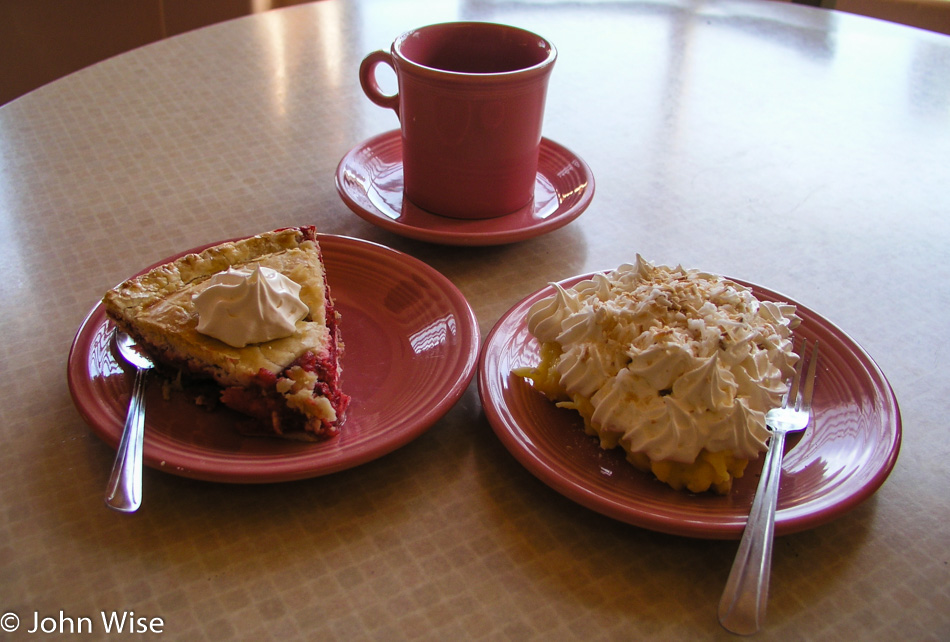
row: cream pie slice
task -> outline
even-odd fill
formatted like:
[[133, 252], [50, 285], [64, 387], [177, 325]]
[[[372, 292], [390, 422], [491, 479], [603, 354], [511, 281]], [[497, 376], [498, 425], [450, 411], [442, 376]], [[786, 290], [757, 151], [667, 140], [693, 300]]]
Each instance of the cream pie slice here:
[[717, 275], [676, 267], [656, 266], [637, 256], [637, 261], [607, 273], [598, 273], [568, 289], [555, 284], [555, 294], [535, 303], [527, 312], [527, 328], [542, 346], [540, 364], [514, 371], [562, 407], [575, 410], [583, 417], [588, 434], [598, 437], [602, 448], [622, 447], [631, 463], [679, 491], [729, 493], [733, 480], [742, 476], [748, 463], [764, 451], [770, 434], [764, 422], [767, 410], [779, 404], [798, 356], [792, 350], [791, 330], [800, 322], [792, 304], [756, 299], [751, 289]]
[[160, 364], [193, 378], [213, 381], [220, 390], [220, 401], [230, 408], [258, 419], [265, 434], [312, 440], [337, 435], [349, 398], [339, 388], [343, 347], [339, 331], [339, 317], [331, 297], [315, 227], [286, 228], [231, 242], [223, 243], [160, 266], [124, 282], [107, 292], [103, 299], [106, 312], [119, 328], [127, 332]]

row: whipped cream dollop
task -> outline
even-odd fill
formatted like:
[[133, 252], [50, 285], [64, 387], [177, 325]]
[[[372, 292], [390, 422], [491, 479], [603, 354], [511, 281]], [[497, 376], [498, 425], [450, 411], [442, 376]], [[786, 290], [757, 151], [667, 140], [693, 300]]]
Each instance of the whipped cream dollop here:
[[198, 313], [198, 332], [216, 338], [233, 347], [242, 348], [250, 344], [269, 341], [290, 336], [295, 332], [296, 323], [309, 314], [309, 308], [300, 298], [300, 285], [275, 270], [255, 264], [244, 268], [232, 268], [214, 275], [205, 289], [192, 298]]
[[625, 264], [610, 273], [598, 274], [567, 289], [553, 283], [557, 293], [532, 305], [527, 314], [528, 330], [541, 342], [556, 342], [562, 350], [554, 368], [567, 395], [588, 398], [593, 409], [587, 419], [605, 447], [620, 445], [629, 452], [643, 452], [653, 461], [693, 462], [704, 447], [711, 452], [730, 450], [735, 457], [753, 459], [764, 449], [770, 433], [765, 426], [765, 411], [779, 404], [797, 357], [792, 350], [791, 330], [799, 321], [793, 305], [758, 300], [748, 288], [718, 276], [679, 267], [653, 266], [638, 255], [635, 265]]

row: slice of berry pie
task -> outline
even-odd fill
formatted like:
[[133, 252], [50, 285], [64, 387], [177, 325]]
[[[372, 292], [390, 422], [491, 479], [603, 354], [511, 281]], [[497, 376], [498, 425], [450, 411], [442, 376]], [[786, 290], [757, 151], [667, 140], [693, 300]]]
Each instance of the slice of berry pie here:
[[181, 372], [186, 380], [210, 380], [217, 386], [222, 404], [259, 420], [263, 433], [311, 440], [337, 435], [349, 398], [339, 387], [343, 346], [339, 333], [339, 317], [331, 297], [315, 227], [285, 228], [232, 242], [226, 242], [180, 258], [122, 283], [106, 293], [103, 300], [106, 312], [119, 328], [130, 334], [158, 364]]

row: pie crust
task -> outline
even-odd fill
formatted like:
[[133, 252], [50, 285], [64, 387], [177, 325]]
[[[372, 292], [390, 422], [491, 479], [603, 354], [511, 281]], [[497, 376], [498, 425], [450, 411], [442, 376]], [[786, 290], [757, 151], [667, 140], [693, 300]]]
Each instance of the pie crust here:
[[[122, 283], [106, 293], [103, 300], [106, 312], [119, 328], [130, 334], [157, 363], [185, 374], [185, 379], [212, 380], [220, 389], [220, 401], [230, 408], [259, 419], [263, 433], [295, 438], [314, 439], [337, 435], [349, 398], [339, 388], [343, 347], [339, 334], [339, 316], [332, 302], [315, 227], [280, 229], [241, 240], [227, 242], [182, 257]], [[311, 312], [297, 324], [293, 336], [236, 348], [197, 331], [197, 311], [192, 299], [207, 287], [213, 274], [255, 263], [275, 270], [301, 285], [299, 296]]]

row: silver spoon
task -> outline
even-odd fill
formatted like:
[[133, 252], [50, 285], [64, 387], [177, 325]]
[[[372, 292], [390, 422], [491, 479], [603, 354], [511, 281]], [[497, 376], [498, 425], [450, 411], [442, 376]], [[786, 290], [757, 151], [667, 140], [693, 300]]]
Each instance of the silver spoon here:
[[118, 511], [128, 513], [136, 511], [141, 506], [145, 403], [144, 397], [146, 373], [153, 368], [153, 363], [137, 349], [133, 339], [123, 332], [116, 330], [114, 335], [117, 348], [124, 359], [136, 368], [132, 394], [125, 423], [113, 467], [106, 490], [105, 501], [107, 506]]

